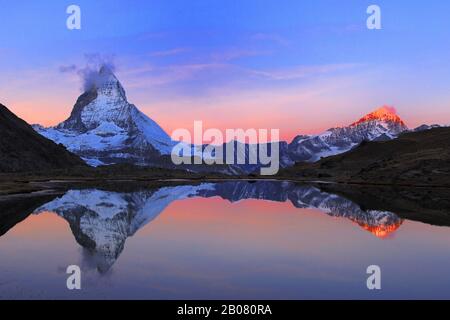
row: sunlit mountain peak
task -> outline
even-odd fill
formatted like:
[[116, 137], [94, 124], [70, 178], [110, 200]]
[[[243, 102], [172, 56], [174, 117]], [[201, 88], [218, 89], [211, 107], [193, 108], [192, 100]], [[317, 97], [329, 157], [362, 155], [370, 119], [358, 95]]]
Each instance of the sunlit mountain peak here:
[[400, 124], [402, 126], [406, 127], [406, 125], [403, 120], [399, 117], [395, 108], [390, 106], [383, 106], [366, 115], [350, 126], [355, 126], [366, 122], [373, 121], [388, 122]]

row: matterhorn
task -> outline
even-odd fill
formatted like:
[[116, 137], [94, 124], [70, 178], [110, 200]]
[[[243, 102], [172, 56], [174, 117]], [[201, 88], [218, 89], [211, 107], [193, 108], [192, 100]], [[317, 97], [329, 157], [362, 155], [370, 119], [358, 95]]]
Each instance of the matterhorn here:
[[155, 122], [136, 108], [136, 106], [128, 102], [125, 91], [120, 83], [109, 67], [103, 66], [94, 75], [83, 93], [78, 99], [68, 119], [54, 127], [46, 128], [39, 126], [34, 126], [35, 130], [44, 136], [67, 147], [72, 152], [80, 156], [89, 164], [95, 166], [106, 164], [121, 163], [126, 162], [141, 165], [151, 165], [159, 162], [162, 155], [170, 155], [174, 143], [166, 132]]

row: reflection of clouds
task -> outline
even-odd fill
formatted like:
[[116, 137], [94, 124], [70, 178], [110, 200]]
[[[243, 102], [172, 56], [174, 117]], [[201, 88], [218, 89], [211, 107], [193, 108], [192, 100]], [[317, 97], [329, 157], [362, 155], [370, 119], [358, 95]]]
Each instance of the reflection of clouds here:
[[93, 270], [97, 270], [97, 266], [98, 260], [94, 254], [89, 250], [83, 247], [80, 247], [80, 252], [81, 262], [80, 266], [84, 271]]
[[[79, 252], [78, 261], [74, 264], [80, 267], [81, 273], [81, 280], [82, 290], [91, 290], [95, 288], [107, 288], [113, 286], [114, 276], [114, 271], [110, 268], [102, 272], [98, 267], [104, 264], [103, 258], [91, 250], [90, 250], [81, 246], [78, 249]], [[65, 276], [62, 279], [69, 277], [69, 274], [66, 273], [67, 269], [67, 266], [60, 266], [57, 271]]]
[[90, 250], [82, 247], [79, 248], [80, 254], [80, 260], [79, 265], [81, 269], [82, 273], [82, 286], [84, 282], [85, 288], [106, 287], [112, 287], [114, 278], [114, 271], [112, 268], [108, 268], [105, 272], [99, 272], [99, 266], [103, 263], [100, 257], [96, 254]]

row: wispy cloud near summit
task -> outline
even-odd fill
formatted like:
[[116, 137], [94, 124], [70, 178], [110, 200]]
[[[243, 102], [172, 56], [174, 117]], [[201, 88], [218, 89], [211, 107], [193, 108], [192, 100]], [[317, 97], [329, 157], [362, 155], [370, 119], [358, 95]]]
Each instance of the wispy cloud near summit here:
[[78, 75], [82, 83], [82, 91], [88, 91], [93, 87], [98, 85], [102, 81], [101, 76], [99, 72], [102, 68], [106, 68], [112, 72], [115, 72], [116, 68], [113, 56], [106, 56], [95, 53], [96, 54], [85, 54], [85, 65], [81, 67], [74, 64], [64, 66], [60, 66], [59, 70], [63, 73], [74, 73]]

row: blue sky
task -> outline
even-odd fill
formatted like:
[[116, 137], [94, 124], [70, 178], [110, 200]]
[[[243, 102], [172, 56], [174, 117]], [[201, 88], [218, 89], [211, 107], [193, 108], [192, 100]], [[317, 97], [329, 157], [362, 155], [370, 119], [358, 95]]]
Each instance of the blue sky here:
[[[251, 0], [155, 1], [25, 1], [15, 2], [0, 0], [3, 26], [0, 31], [0, 100], [27, 121], [52, 125], [67, 118], [82, 86], [76, 73], [61, 72], [62, 67], [75, 66], [81, 69], [86, 63], [86, 55], [97, 55], [114, 61], [118, 76], [127, 91], [129, 99], [168, 131], [181, 127], [189, 128], [194, 120], [204, 120], [209, 127], [280, 128], [282, 136], [289, 139], [298, 133], [314, 133], [336, 125], [344, 125], [383, 104], [394, 105], [401, 116], [412, 126], [427, 122], [450, 123], [449, 88], [450, 19], [446, 16], [450, 9], [450, 3], [442, 0], [420, 1], [397, 0], [393, 1], [338, 0], [294, 1]], [[367, 30], [366, 25], [366, 8], [371, 4], [380, 5], [382, 12], [382, 30]], [[70, 31], [66, 27], [66, 8], [71, 4], [80, 5], [82, 14], [82, 29]]]

